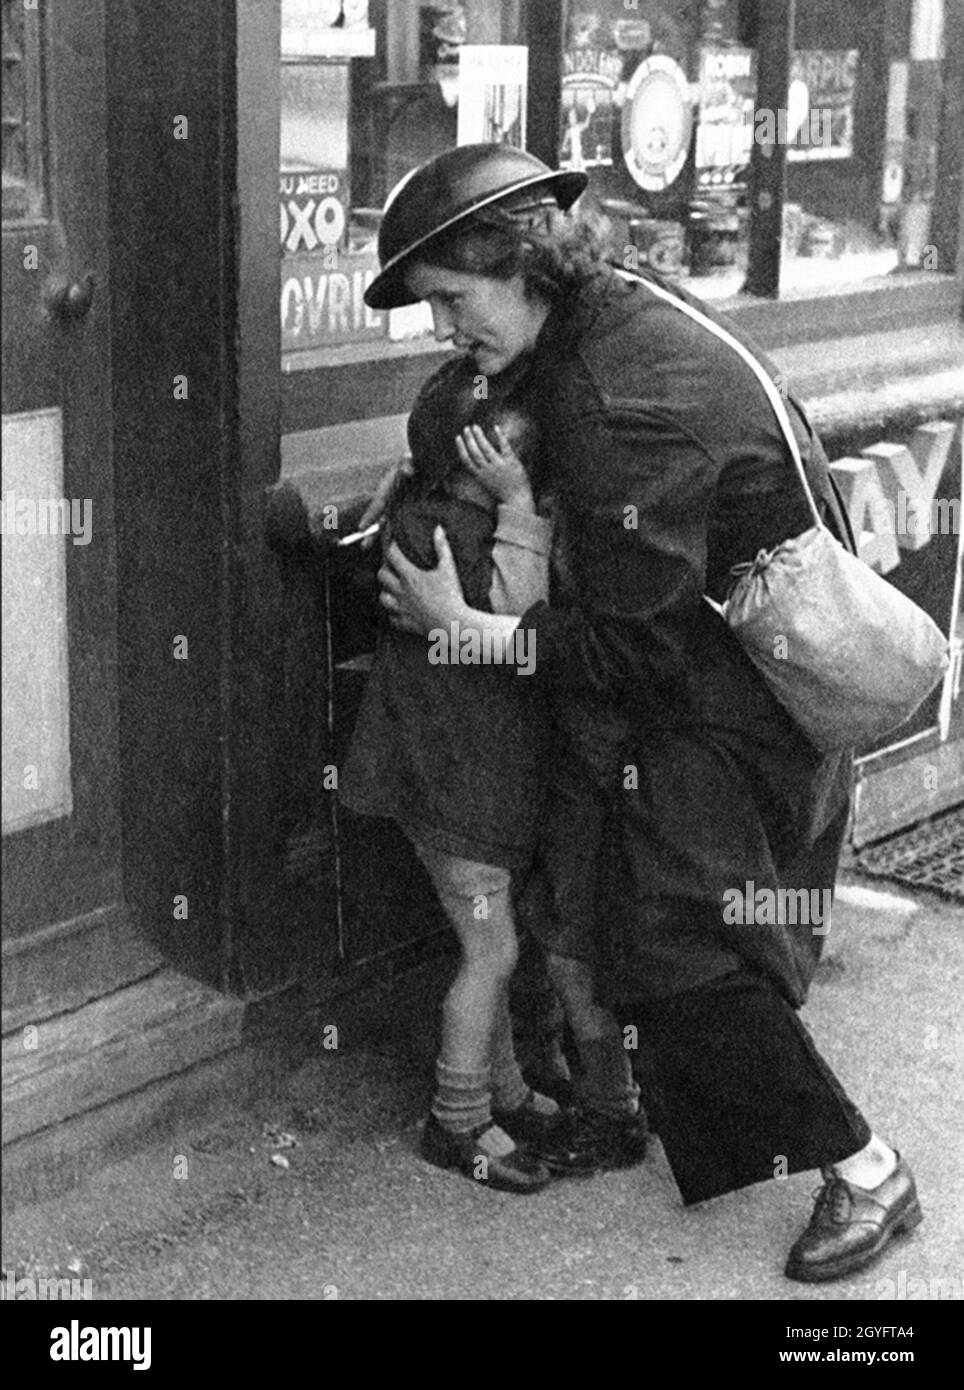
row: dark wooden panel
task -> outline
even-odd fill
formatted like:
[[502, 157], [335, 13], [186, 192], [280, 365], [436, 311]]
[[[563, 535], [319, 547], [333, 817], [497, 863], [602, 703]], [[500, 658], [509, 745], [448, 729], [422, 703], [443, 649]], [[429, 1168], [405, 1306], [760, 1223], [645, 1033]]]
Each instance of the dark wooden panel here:
[[415, 353], [408, 356], [374, 357], [366, 361], [288, 373], [281, 378], [282, 408], [282, 430], [284, 434], [355, 420], [408, 412], [421, 384], [446, 360], [447, 352]]
[[[238, 501], [233, 429], [236, 411], [235, 210], [237, 108], [234, 0], [215, 0], [203, 5], [113, 0], [107, 34], [114, 381], [113, 400], [116, 463], [125, 884], [156, 945], [170, 959], [212, 981], [221, 979], [229, 877], [225, 852], [225, 726], [230, 715], [226, 668], [234, 570], [232, 550]], [[188, 920], [173, 919], [176, 895], [188, 899]], [[174, 377], [188, 378], [188, 399], [174, 399]], [[187, 660], [174, 660], [174, 638], [187, 637]], [[188, 118], [187, 139], [175, 139], [175, 117]]]
[[[113, 529], [113, 465], [110, 424], [110, 311], [108, 282], [104, 7], [94, 0], [85, 7], [48, 5], [40, 11], [44, 33], [43, 98], [47, 191], [40, 211], [50, 218], [4, 230], [4, 288], [13, 287], [12, 303], [4, 305], [4, 410], [59, 406], [63, 413], [63, 495], [91, 503], [92, 531], [89, 545], [65, 542], [72, 816], [6, 836], [4, 846], [5, 936], [20, 936], [56, 921], [72, 918], [117, 901], [121, 898], [117, 736], [115, 564]], [[45, 304], [45, 289], [52, 281], [80, 281], [90, 273], [96, 287], [90, 311], [83, 318], [65, 322], [52, 317]], [[39, 270], [23, 271], [22, 247], [33, 240], [39, 249]]]
[[525, 13], [526, 39], [529, 50], [529, 80], [526, 147], [554, 169], [558, 166], [561, 124], [560, 117], [564, 11], [565, 7], [556, 0], [527, 0]]
[[[751, 211], [746, 292], [759, 297], [776, 298], [779, 291], [783, 210], [786, 187], [786, 146], [778, 140], [766, 145], [755, 139], [752, 149], [748, 185], [748, 198]], [[770, 0], [759, 10], [757, 25], [758, 83], [756, 108], [778, 113], [786, 108], [794, 27], [795, 0]]]

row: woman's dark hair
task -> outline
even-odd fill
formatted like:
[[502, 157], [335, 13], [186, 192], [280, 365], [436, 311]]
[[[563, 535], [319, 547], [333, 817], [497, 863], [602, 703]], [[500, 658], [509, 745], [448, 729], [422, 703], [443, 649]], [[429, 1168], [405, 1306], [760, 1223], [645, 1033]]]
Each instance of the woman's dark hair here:
[[552, 200], [534, 203], [531, 189], [527, 201], [522, 207], [489, 207], [459, 222], [453, 229], [434, 238], [412, 258], [425, 264], [507, 280], [521, 274], [527, 297], [542, 299], [555, 306], [605, 274], [603, 242], [591, 223], [562, 213]]

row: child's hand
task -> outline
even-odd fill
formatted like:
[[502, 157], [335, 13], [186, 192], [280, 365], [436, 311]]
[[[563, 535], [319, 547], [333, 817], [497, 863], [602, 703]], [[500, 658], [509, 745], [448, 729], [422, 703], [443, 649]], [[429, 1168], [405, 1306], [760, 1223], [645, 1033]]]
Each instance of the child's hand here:
[[456, 447], [463, 465], [499, 503], [531, 511], [535, 509], [532, 491], [525, 469], [502, 429], [496, 424], [493, 429], [497, 447], [492, 445], [479, 425], [468, 425], [456, 439]]

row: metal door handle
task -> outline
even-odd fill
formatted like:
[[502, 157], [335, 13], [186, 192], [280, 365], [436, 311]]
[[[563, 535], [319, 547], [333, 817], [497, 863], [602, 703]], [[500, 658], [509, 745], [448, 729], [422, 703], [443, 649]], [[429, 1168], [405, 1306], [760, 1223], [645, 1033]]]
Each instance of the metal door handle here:
[[47, 306], [52, 315], [64, 321], [75, 321], [84, 317], [89, 311], [92, 305], [96, 281], [92, 273], [88, 273], [80, 282], [57, 282], [48, 290], [46, 298]]

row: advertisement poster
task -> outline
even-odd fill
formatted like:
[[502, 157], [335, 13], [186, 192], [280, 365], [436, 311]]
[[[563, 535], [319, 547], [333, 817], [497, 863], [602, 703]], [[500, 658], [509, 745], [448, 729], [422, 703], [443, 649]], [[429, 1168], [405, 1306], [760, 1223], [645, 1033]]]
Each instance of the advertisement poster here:
[[280, 239], [283, 256], [306, 252], [324, 252], [326, 247], [337, 247], [344, 244], [350, 205], [347, 174], [344, 170], [306, 170], [294, 172], [282, 172], [280, 176]]
[[377, 258], [374, 252], [330, 255], [306, 254], [285, 258], [282, 263], [281, 322], [283, 352], [382, 338], [388, 334], [388, 313], [370, 310], [364, 303], [363, 294], [378, 272]]
[[562, 85], [562, 139], [560, 163], [562, 167], [579, 170], [595, 166], [612, 164], [612, 136], [615, 93], [622, 77], [623, 63], [621, 55], [597, 49], [568, 50], [564, 55]]
[[458, 117], [457, 140], [459, 145], [481, 142], [496, 142], [524, 149], [526, 132], [526, 106], [528, 67], [528, 50], [525, 46], [507, 45], [463, 45], [460, 50], [458, 68]]
[[697, 131], [695, 160], [698, 182], [705, 185], [731, 185], [744, 177], [750, 161], [753, 139], [754, 110], [756, 86], [756, 55], [751, 49], [735, 48], [703, 49], [700, 56], [699, 92], [700, 111]]
[[853, 157], [854, 106], [859, 55], [859, 50], [801, 50], [793, 55], [787, 119], [788, 159], [794, 161], [844, 159]]

